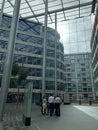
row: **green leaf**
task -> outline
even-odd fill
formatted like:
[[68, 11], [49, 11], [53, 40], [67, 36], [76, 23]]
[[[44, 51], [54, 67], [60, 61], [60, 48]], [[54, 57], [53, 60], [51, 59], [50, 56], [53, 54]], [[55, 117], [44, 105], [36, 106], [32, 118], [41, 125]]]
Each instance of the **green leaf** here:
[[17, 62], [13, 62], [12, 69], [12, 75], [15, 76], [18, 74], [19, 68], [18, 63]]

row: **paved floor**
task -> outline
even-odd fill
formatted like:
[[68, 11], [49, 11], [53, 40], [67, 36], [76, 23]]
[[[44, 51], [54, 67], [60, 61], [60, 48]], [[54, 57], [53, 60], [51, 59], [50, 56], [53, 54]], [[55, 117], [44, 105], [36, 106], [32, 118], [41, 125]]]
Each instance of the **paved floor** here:
[[17, 109], [15, 104], [7, 104], [6, 107], [4, 117], [3, 119], [4, 121], [0, 123], [0, 130], [98, 130], [98, 116], [97, 118], [98, 112], [98, 106], [86, 106], [80, 105], [82, 106], [76, 105], [61, 105], [61, 117], [57, 117], [53, 116], [54, 117], [46, 116], [41, 115], [40, 111], [40, 107], [36, 106], [37, 105], [32, 105], [32, 119], [31, 126], [24, 126], [23, 122], [22, 121], [22, 107], [20, 107]]

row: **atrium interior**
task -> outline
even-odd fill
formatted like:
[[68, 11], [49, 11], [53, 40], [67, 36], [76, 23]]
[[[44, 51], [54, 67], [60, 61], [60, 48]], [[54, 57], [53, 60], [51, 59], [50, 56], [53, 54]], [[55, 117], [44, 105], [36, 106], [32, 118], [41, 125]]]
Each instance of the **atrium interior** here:
[[[45, 94], [48, 95], [51, 93], [55, 94], [59, 94], [63, 97], [64, 94], [68, 94], [71, 101], [84, 100], [98, 100], [98, 1], [96, 0], [15, 0], [0, 0], [0, 61], [0, 75], [4, 80], [2, 80], [1, 87], [5, 86], [4, 91], [6, 95], [7, 89], [9, 87], [8, 93], [12, 96], [12, 91], [14, 87], [14, 97], [18, 90], [17, 86], [13, 85], [8, 85], [10, 81], [9, 75], [11, 74], [11, 68], [13, 60], [18, 63], [19, 67], [23, 67], [28, 73], [26, 80], [19, 85], [20, 89], [20, 93], [24, 93], [24, 85], [26, 81], [32, 82], [34, 101], [35, 102], [39, 103], [41, 96]], [[11, 27], [16, 27], [15, 30]], [[4, 73], [8, 71], [8, 74]], [[15, 41], [15, 46], [13, 45]], [[6, 84], [4, 84], [6, 79]], [[12, 37], [11, 32], [13, 35]]]

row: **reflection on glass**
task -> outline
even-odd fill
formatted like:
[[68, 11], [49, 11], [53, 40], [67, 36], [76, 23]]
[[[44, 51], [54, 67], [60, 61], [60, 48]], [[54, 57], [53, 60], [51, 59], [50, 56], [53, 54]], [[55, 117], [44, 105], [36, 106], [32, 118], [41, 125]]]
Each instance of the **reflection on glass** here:
[[[91, 31], [91, 19], [89, 15], [88, 17], [84, 17], [80, 18], [67, 21], [64, 21], [60, 23], [58, 23], [57, 29], [60, 34], [61, 38], [61, 42], [63, 43], [64, 47], [64, 52], [65, 54], [76, 53], [90, 52], [91, 51], [90, 48]], [[53, 24], [51, 27], [53, 27], [54, 28]]]

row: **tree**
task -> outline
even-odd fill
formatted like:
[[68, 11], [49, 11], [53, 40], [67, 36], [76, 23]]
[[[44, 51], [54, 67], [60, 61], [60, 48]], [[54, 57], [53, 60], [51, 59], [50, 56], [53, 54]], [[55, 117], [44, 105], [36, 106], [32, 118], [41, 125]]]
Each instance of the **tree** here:
[[15, 61], [14, 60], [12, 67], [12, 73], [10, 74], [12, 74], [10, 82], [10, 88], [16, 88], [17, 86], [17, 81], [18, 81], [17, 77], [19, 70], [19, 66], [17, 62]]
[[14, 60], [12, 67], [12, 75], [15, 76], [17, 75], [19, 70], [19, 66], [17, 62], [15, 61]]
[[[16, 62], [18, 61], [14, 61], [12, 67], [12, 71], [10, 81], [10, 88], [18, 88], [17, 95], [17, 106], [18, 108], [19, 96], [19, 85], [23, 82], [21, 81], [25, 81], [27, 77], [28, 73], [27, 72], [23, 67], [24, 66], [18, 66], [20, 65]], [[0, 85], [1, 87], [2, 76], [0, 76]]]
[[20, 85], [22, 81], [26, 80], [28, 73], [27, 72], [23, 67], [23, 66], [20, 67], [16, 61], [14, 61], [12, 67], [12, 75], [10, 83], [10, 87], [13, 88], [15, 88]]
[[22, 81], [26, 80], [28, 73], [23, 67], [19, 69], [19, 71], [18, 75], [19, 73], [18, 78], [18, 84], [21, 84]]
[[[18, 63], [15, 61], [14, 61], [12, 66], [12, 70], [10, 82], [10, 88], [16, 88], [17, 86], [17, 80], [16, 76], [18, 75], [19, 67]], [[0, 85], [1, 87], [2, 78], [2, 74], [0, 77]]]
[[23, 82], [21, 81], [25, 81], [27, 77], [28, 73], [23, 67], [23, 65], [21, 66], [19, 66], [17, 62], [14, 62], [12, 68], [12, 76], [10, 84], [10, 87], [17, 87], [18, 88], [17, 95], [17, 106], [18, 108], [19, 100], [19, 87], [20, 89], [19, 85]]

